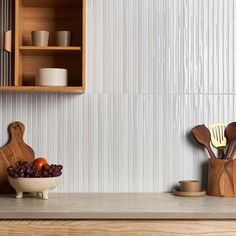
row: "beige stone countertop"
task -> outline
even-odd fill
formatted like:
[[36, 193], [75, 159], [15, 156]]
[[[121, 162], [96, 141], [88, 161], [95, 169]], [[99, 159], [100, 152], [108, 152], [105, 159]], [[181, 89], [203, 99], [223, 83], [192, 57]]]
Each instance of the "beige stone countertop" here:
[[236, 198], [228, 198], [200, 197], [193, 197], [189, 198], [181, 197], [176, 197], [169, 193], [50, 193], [49, 200], [44, 200], [36, 198], [36, 195], [25, 195], [23, 199], [15, 199], [15, 195], [0, 195], [0, 219], [236, 219]]

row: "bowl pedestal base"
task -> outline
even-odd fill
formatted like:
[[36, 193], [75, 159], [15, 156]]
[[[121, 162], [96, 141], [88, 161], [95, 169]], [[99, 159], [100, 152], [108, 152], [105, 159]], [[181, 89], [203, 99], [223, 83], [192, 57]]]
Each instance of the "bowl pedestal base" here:
[[[37, 192], [37, 196], [45, 200], [48, 200], [50, 198], [48, 196], [49, 192], [50, 191], [46, 190], [42, 192]], [[22, 199], [23, 197], [23, 192], [17, 192], [16, 197], [18, 199]]]

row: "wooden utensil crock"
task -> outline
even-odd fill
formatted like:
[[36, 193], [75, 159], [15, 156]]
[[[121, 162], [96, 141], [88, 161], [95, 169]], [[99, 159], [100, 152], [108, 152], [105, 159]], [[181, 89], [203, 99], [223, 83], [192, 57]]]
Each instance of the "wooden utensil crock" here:
[[234, 160], [218, 159], [209, 159], [209, 163], [208, 182], [207, 195], [211, 196], [220, 197], [236, 197], [236, 161]]
[[28, 161], [33, 161], [35, 157], [35, 155], [33, 149], [26, 144], [23, 139], [23, 136], [25, 128], [23, 124], [19, 122], [15, 122], [9, 125], [9, 127], [10, 139], [8, 143], [0, 149], [0, 193], [13, 193], [15, 192], [13, 188], [11, 186], [8, 180], [7, 175], [7, 170], [6, 170], [8, 166], [13, 165], [17, 162], [21, 160]]

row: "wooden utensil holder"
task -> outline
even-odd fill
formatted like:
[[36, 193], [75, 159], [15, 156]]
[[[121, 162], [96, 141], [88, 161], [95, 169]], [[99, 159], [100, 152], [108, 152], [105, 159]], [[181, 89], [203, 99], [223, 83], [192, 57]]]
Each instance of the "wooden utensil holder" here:
[[236, 161], [234, 160], [211, 159], [210, 159], [209, 158], [209, 163], [208, 182], [207, 195], [211, 196], [220, 197], [235, 197], [236, 195]]

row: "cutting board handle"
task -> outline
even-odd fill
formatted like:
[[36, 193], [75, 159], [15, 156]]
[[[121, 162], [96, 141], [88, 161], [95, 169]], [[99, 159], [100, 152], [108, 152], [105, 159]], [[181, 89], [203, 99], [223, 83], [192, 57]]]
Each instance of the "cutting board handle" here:
[[11, 137], [10, 142], [14, 139], [16, 138], [19, 140], [17, 141], [22, 141], [23, 143], [23, 137], [25, 129], [24, 123], [23, 125], [21, 122], [14, 122], [10, 124], [9, 127], [9, 132]]

